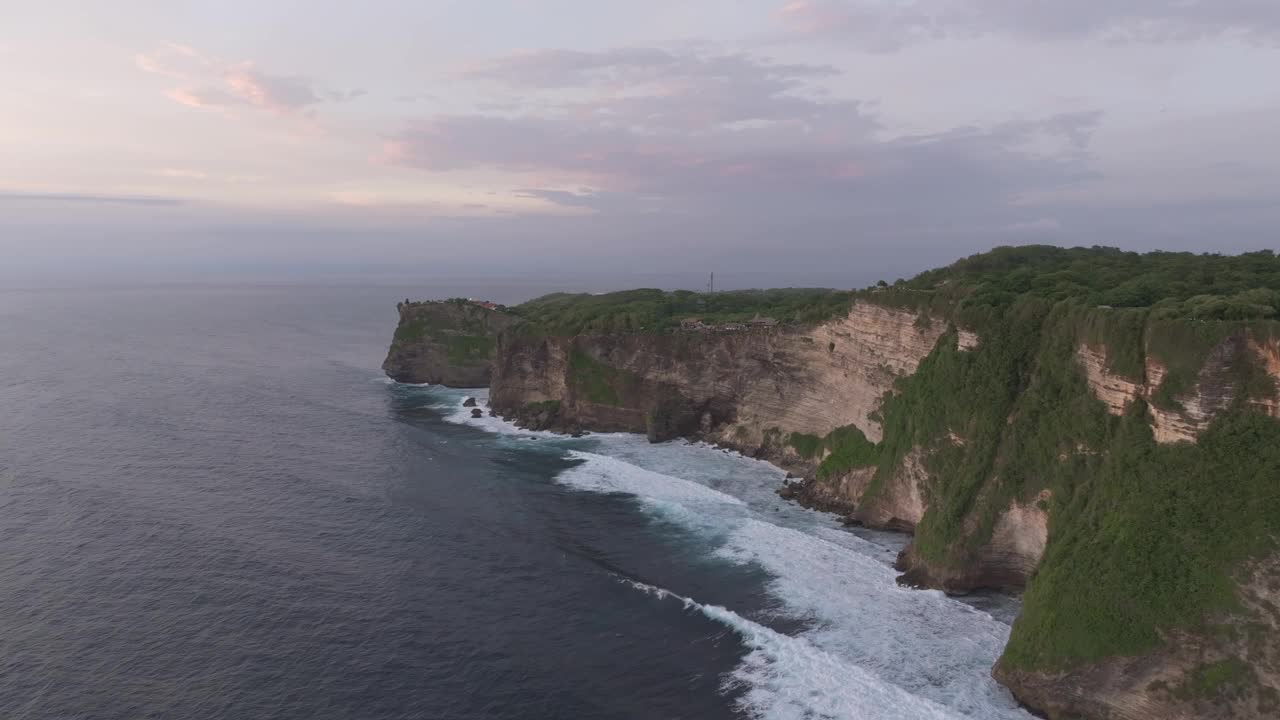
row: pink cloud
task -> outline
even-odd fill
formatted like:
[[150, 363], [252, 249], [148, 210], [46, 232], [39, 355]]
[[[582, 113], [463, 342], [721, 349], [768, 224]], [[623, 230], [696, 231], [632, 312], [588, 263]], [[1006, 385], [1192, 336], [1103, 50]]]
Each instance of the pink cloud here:
[[362, 95], [364, 91], [319, 91], [310, 80], [300, 76], [278, 75], [265, 72], [249, 61], [230, 63], [203, 55], [188, 46], [169, 43], [148, 54], [139, 54], [134, 63], [143, 71], [176, 79], [183, 83], [165, 93], [170, 99], [185, 106], [202, 109], [253, 108], [281, 115], [297, 114], [312, 106], [328, 101], [336, 102], [351, 100]]
[[183, 78], [199, 72], [208, 66], [208, 61], [191, 47], [176, 43], [166, 43], [150, 53], [135, 55], [135, 65], [145, 72], [179, 78]]
[[178, 103], [189, 107], [203, 109], [217, 109], [236, 104], [236, 97], [216, 88], [201, 88], [177, 87], [166, 92], [166, 96]]
[[313, 90], [309, 82], [304, 79], [296, 77], [267, 75], [250, 63], [246, 62], [229, 69], [224, 76], [226, 85], [234, 95], [250, 105], [278, 113], [290, 113], [322, 101], [321, 97]]

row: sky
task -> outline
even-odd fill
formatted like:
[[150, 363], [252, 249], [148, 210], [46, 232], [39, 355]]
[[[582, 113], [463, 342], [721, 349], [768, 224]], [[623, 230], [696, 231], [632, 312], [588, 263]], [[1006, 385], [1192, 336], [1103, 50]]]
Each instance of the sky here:
[[0, 0], [0, 277], [59, 271], [98, 275], [195, 272], [720, 273], [849, 283], [908, 274], [998, 245], [1032, 243], [1229, 252], [1278, 246], [1280, 236], [1280, 1], [1252, 0], [417, 0], [244, 2]]

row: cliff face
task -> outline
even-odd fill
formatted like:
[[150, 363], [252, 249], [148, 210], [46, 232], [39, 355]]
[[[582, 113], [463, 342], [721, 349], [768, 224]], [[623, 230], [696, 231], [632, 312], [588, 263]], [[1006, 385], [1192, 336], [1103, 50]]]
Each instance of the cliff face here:
[[388, 376], [400, 382], [415, 384], [441, 384], [453, 387], [482, 387], [488, 385], [496, 336], [512, 324], [510, 316], [471, 303], [460, 301], [402, 303], [398, 305], [399, 321], [394, 338], [382, 367]]
[[782, 451], [768, 440], [781, 432], [825, 435], [836, 427], [855, 426], [874, 442], [880, 439], [881, 429], [875, 417], [882, 395], [891, 390], [895, 378], [912, 373], [919, 361], [931, 351], [946, 327], [942, 322], [925, 322], [916, 314], [858, 302], [845, 317], [806, 331], [783, 329], [732, 332], [605, 336], [573, 338], [502, 336], [493, 372], [491, 402], [497, 410], [510, 412], [530, 403], [560, 402], [563, 416], [578, 418], [583, 425], [639, 432], [652, 428], [651, 409], [676, 417], [678, 430], [658, 434], [668, 437], [697, 431], [710, 440], [745, 449]]

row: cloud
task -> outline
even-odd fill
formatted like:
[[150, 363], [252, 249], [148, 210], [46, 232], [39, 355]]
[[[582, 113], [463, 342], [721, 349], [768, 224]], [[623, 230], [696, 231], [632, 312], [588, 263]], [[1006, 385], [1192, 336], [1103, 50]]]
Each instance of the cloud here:
[[826, 66], [780, 65], [742, 55], [682, 56], [661, 50], [624, 49], [599, 52], [547, 51], [514, 55], [468, 70], [469, 76], [519, 88], [532, 83], [569, 90], [574, 97], [558, 102], [488, 104], [494, 111], [465, 115], [440, 115], [421, 118], [390, 138], [387, 151], [393, 162], [437, 171], [490, 165], [511, 170], [551, 170], [642, 190], [682, 177], [698, 176], [707, 182], [750, 175], [782, 179], [796, 172], [808, 173], [811, 163], [838, 165], [823, 159], [834, 142], [875, 132], [878, 124], [855, 102], [816, 99], [805, 94], [808, 80], [836, 72]]
[[142, 53], [135, 56], [135, 65], [145, 72], [182, 79], [208, 71], [214, 63], [189, 46], [170, 42], [162, 45], [149, 53]]
[[403, 103], [413, 103], [425, 101], [434, 102], [440, 102], [441, 100], [439, 96], [432, 93], [421, 92], [417, 93], [402, 94], [395, 97], [396, 102]]
[[331, 102], [349, 102], [365, 96], [369, 93], [363, 89], [354, 89], [343, 91], [328, 91], [324, 93], [324, 97]]
[[975, 37], [990, 34], [1009, 34], [1044, 39], [1092, 37], [1121, 42], [1174, 42], [1225, 36], [1271, 45], [1280, 44], [1280, 4], [1270, 0], [1121, 0], [1069, 2], [1054, 0], [922, 0], [908, 4], [883, 0], [791, 0], [776, 13], [781, 26], [794, 38], [818, 38], [854, 44], [859, 49], [874, 52], [891, 52], [919, 42], [946, 37]]
[[625, 194], [584, 190], [579, 192], [551, 189], [521, 189], [514, 192], [515, 197], [538, 199], [565, 208], [583, 209], [598, 212], [612, 212], [632, 213], [659, 209], [660, 201], [652, 198], [648, 199], [652, 207], [646, 208], [645, 198], [637, 198]]
[[171, 206], [184, 204], [186, 200], [171, 197], [140, 195], [125, 195], [35, 192], [10, 192], [0, 191], [0, 201], [28, 201], [44, 203], [71, 203], [158, 206]]
[[178, 87], [168, 91], [165, 95], [175, 102], [192, 108], [209, 109], [224, 108], [240, 104], [241, 100], [234, 95], [216, 87], [193, 88], [187, 87]]
[[[1098, 113], [1059, 114], [1037, 120], [909, 137], [891, 137], [869, 108], [858, 101], [829, 97], [817, 83], [835, 72], [824, 65], [779, 64], [746, 55], [700, 55], [630, 48], [598, 52], [540, 51], [504, 57], [467, 70], [468, 76], [519, 89], [532, 84], [558, 89], [558, 93], [500, 111], [426, 116], [388, 137], [385, 154], [390, 163], [435, 172], [484, 169], [537, 179], [537, 186], [519, 193], [567, 207], [615, 215], [660, 209], [674, 217], [765, 217], [783, 219], [901, 217], [904, 224], [945, 226], [955, 216], [994, 215], [984, 228], [1016, 222], [1015, 206], [1030, 192], [1046, 191], [1091, 179], [1088, 146]], [[587, 192], [568, 192], [565, 187], [585, 187]]]
[[363, 90], [322, 90], [306, 77], [268, 73], [250, 61], [231, 63], [205, 56], [188, 46], [169, 43], [150, 53], [137, 55], [134, 63], [143, 71], [172, 78], [181, 83], [165, 93], [169, 98], [182, 105], [203, 109], [253, 108], [281, 115], [297, 114], [313, 106], [326, 102], [346, 102], [365, 95]]
[[225, 84], [230, 90], [233, 96], [242, 100], [252, 106], [280, 113], [290, 113], [323, 101], [321, 97], [311, 86], [309, 81], [299, 77], [270, 75], [257, 68], [251, 63], [246, 62], [227, 69], [224, 75]]
[[519, 52], [471, 66], [461, 73], [464, 78], [496, 81], [513, 86], [564, 87], [627, 85], [639, 82], [670, 81], [674, 79], [703, 78], [740, 79], [747, 76], [790, 84], [802, 79], [836, 75], [840, 72], [830, 65], [778, 64], [743, 54], [707, 56], [675, 52], [660, 48], [626, 47], [593, 52], [562, 49], [543, 49]]

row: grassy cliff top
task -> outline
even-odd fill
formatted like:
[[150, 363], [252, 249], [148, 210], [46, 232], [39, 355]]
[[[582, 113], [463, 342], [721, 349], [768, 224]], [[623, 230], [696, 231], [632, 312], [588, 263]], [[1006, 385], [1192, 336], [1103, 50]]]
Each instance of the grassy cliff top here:
[[1151, 308], [1155, 319], [1252, 320], [1272, 317], [1280, 313], [1280, 259], [1270, 250], [1233, 256], [1210, 254], [1155, 252], [1144, 254], [1103, 247], [1063, 248], [1052, 246], [1002, 247], [961, 260], [949, 266], [924, 272], [911, 279], [879, 286], [877, 302], [922, 308], [949, 306], [958, 302], [970, 306], [1009, 306], [1019, 297], [1035, 296], [1052, 302], [1070, 300], [1085, 305], [1118, 308]]
[[665, 332], [677, 327], [684, 318], [698, 318], [707, 323], [745, 322], [758, 315], [772, 318], [782, 323], [817, 323], [848, 311], [853, 292], [824, 289], [788, 289], [735, 291], [708, 293], [639, 289], [598, 295], [557, 293], [532, 300], [507, 311], [519, 318], [520, 331], [558, 335]]

